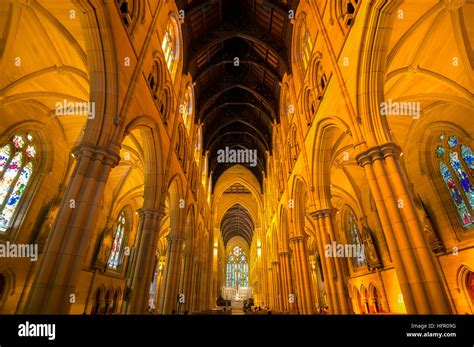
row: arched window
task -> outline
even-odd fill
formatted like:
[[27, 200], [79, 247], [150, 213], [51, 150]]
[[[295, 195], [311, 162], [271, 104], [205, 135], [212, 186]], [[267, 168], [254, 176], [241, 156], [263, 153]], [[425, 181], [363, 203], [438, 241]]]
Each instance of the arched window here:
[[247, 256], [240, 246], [235, 246], [229, 254], [227, 259], [226, 270], [226, 287], [236, 288], [237, 289], [241, 287], [248, 287], [248, 260]]
[[188, 135], [191, 127], [192, 118], [193, 106], [193, 90], [191, 85], [189, 84], [186, 89], [185, 92], [182, 105], [180, 106], [180, 110], [179, 110], [182, 117], [188, 133]]
[[290, 151], [291, 165], [293, 166], [296, 162], [300, 151], [297, 136], [297, 132], [296, 125], [293, 124], [291, 128], [290, 137]]
[[127, 29], [132, 29], [133, 25], [136, 21], [139, 15], [140, 11], [140, 0], [115, 0], [116, 4], [121, 16], [122, 20], [124, 24]]
[[177, 69], [177, 65], [179, 57], [178, 24], [175, 18], [170, 17], [166, 27], [165, 32], [162, 43], [162, 49], [168, 69], [173, 81]]
[[126, 213], [122, 212], [119, 217], [118, 223], [115, 229], [114, 237], [111, 251], [108, 262], [108, 267], [114, 270], [117, 270], [121, 264], [122, 245], [123, 245], [125, 231], [126, 225], [126, 219], [125, 214]]
[[308, 88], [305, 92], [304, 96], [305, 110], [307, 125], [310, 126], [315, 115], [317, 109], [317, 105], [312, 90]]
[[149, 87], [153, 97], [155, 101], [156, 100], [158, 99], [159, 81], [159, 62], [155, 60], [154, 59], [152, 66], [152, 68], [148, 76], [147, 81]]
[[282, 109], [281, 111], [282, 115], [288, 117], [290, 120], [293, 115], [295, 111], [295, 108], [291, 101], [290, 92], [288, 85], [288, 84], [285, 83], [283, 90], [282, 97]]
[[450, 194], [453, 203], [456, 209], [462, 225], [466, 230], [474, 227], [474, 220], [473, 216], [474, 200], [473, 175], [474, 171], [474, 157], [470, 147], [464, 144], [460, 143], [456, 135], [445, 135], [444, 133], [439, 135], [435, 151], [436, 156], [439, 162], [439, 167], [440, 173]]
[[200, 126], [197, 130], [196, 138], [195, 151], [194, 157], [196, 162], [199, 168], [199, 166], [201, 157], [202, 141], [202, 126]]
[[313, 48], [313, 43], [306, 21], [305, 15], [301, 20], [298, 27], [297, 38], [297, 51], [299, 54], [298, 58], [301, 63], [301, 71], [302, 77], [303, 79], [309, 64]]
[[178, 128], [178, 136], [176, 144], [175, 151], [182, 166], [184, 170], [185, 173], [186, 171], [186, 159], [187, 161], [186, 154], [186, 140], [184, 127], [181, 123]]
[[282, 194], [283, 194], [285, 189], [284, 182], [285, 179], [283, 169], [283, 165], [284, 164], [280, 163], [279, 170], [278, 182], [279, 188], [279, 195], [278, 197], [280, 198]]
[[206, 152], [203, 159], [204, 160], [203, 165], [201, 181], [202, 185], [204, 189], [206, 188], [206, 184], [208, 173], [208, 152]]
[[354, 247], [351, 249], [355, 249], [356, 254], [351, 254], [352, 263], [355, 267], [355, 270], [366, 263], [365, 253], [364, 250], [364, 246], [361, 239], [361, 236], [357, 222], [354, 212], [349, 208], [346, 216], [345, 227], [347, 239], [351, 242]]
[[164, 124], [167, 125], [170, 113], [170, 106], [172, 103], [170, 90], [167, 88], [165, 88], [162, 93], [162, 97], [158, 99], [159, 111], [162, 117]]
[[31, 133], [20, 133], [13, 136], [7, 144], [0, 148], [0, 231], [5, 231], [10, 227], [19, 204], [24, 195], [29, 182], [33, 173], [37, 156], [37, 148], [35, 144], [35, 139]]
[[322, 97], [327, 86], [328, 81], [322, 62], [322, 60], [320, 60], [316, 63], [315, 68], [316, 87], [317, 89], [317, 98], [318, 102], [321, 101]]
[[474, 272], [469, 272], [467, 279], [466, 285], [468, 293], [473, 305], [474, 305]]
[[342, 23], [342, 24], [346, 29], [350, 28], [353, 23], [358, 9], [360, 4], [360, 0], [339, 0], [339, 4], [338, 8], [339, 14], [339, 19]]

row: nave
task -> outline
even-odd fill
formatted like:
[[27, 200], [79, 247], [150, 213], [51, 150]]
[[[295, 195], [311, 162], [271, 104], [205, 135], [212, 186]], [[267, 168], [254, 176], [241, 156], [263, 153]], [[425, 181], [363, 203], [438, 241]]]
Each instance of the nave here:
[[108, 314], [472, 314], [474, 310], [474, 122], [473, 27], [474, 1], [402, 0], [165, 0], [1, 0], [0, 5], [0, 249], [0, 313]]

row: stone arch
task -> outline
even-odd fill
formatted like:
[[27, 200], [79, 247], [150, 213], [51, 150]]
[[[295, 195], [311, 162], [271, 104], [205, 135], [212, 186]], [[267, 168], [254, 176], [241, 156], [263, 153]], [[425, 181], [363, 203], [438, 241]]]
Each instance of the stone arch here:
[[102, 314], [103, 312], [103, 306], [105, 302], [105, 286], [102, 285], [98, 287], [97, 286], [93, 300], [91, 311], [90, 313], [93, 314]]
[[293, 212], [291, 215], [291, 220], [294, 226], [296, 233], [297, 234], [293, 236], [300, 235], [306, 235], [305, 230], [305, 226], [306, 214], [308, 203], [309, 196], [308, 191], [306, 180], [302, 176], [298, 175], [293, 177], [293, 181], [291, 187], [291, 196], [293, 200], [294, 204]]
[[183, 187], [183, 180], [180, 174], [175, 174], [169, 181], [168, 188], [169, 204], [170, 226], [170, 236], [180, 237], [180, 230], [182, 223], [184, 207], [180, 207], [185, 205], [185, 197]]
[[120, 313], [120, 311], [122, 304], [122, 290], [119, 286], [115, 291], [114, 293], [113, 300], [113, 304], [111, 312], [113, 314]]
[[7, 267], [1, 267], [0, 270], [0, 308], [3, 313], [6, 306], [7, 306], [8, 298], [15, 294], [16, 278], [15, 274], [11, 268]]
[[470, 309], [470, 312], [458, 312], [461, 313], [470, 313], [474, 312], [474, 273], [472, 270], [472, 268], [464, 264], [459, 267], [457, 274], [457, 285], [459, 289], [462, 294], [465, 304], [464, 303], [465, 310]]
[[384, 310], [381, 299], [381, 293], [377, 286], [373, 283], [370, 283], [368, 288], [369, 292], [369, 306], [371, 310], [371, 313], [380, 313], [384, 312]]
[[325, 118], [318, 122], [315, 139], [313, 146], [313, 151], [311, 155], [312, 160], [311, 185], [315, 190], [314, 194], [316, 209], [330, 208], [332, 204], [330, 199], [331, 195], [330, 188], [331, 181], [330, 174], [330, 169], [333, 163], [338, 146], [344, 137], [351, 134], [349, 127], [341, 118], [334, 116], [330, 118]]
[[[145, 168], [144, 193], [144, 204], [143, 208], [157, 210], [164, 200], [164, 194], [162, 194], [161, 189], [164, 183], [163, 181], [164, 165], [163, 161], [164, 155], [161, 139], [162, 134], [160, 133], [159, 126], [153, 118], [149, 116], [139, 116], [129, 123], [125, 129], [125, 134], [129, 133], [135, 129], [139, 129], [144, 142], [143, 151], [143, 156]], [[161, 199], [156, 198], [161, 196]]]

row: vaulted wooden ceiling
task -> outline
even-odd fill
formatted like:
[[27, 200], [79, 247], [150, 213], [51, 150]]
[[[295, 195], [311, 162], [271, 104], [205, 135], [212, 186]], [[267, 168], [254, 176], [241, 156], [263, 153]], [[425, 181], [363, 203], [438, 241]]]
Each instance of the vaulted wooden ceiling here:
[[184, 10], [185, 16], [182, 27], [186, 53], [185, 60], [184, 73], [190, 72], [196, 84], [195, 89], [197, 111], [195, 121], [203, 124], [204, 150], [210, 152], [209, 167], [213, 174], [213, 183], [231, 164], [217, 163], [217, 150], [226, 147], [256, 149], [258, 154], [258, 166], [249, 167], [262, 184], [266, 165], [265, 161], [266, 151], [271, 152], [272, 125], [279, 122], [278, 102], [280, 91], [280, 83], [285, 72], [289, 74], [290, 60], [290, 47], [292, 26], [289, 17], [289, 10], [296, 10], [298, 0], [182, 0], [177, 2], [178, 8]]
[[239, 204], [235, 204], [229, 209], [227, 211], [223, 217], [221, 224], [221, 230], [223, 238], [224, 244], [227, 244], [234, 237], [239, 236], [244, 238], [250, 247], [253, 235], [254, 224], [249, 213], [246, 208]]

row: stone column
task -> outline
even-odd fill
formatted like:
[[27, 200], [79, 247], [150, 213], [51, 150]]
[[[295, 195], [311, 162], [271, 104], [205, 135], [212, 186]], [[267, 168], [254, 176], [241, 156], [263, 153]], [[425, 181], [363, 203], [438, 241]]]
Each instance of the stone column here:
[[[345, 314], [349, 314], [349, 306], [347, 300], [346, 292], [344, 289], [345, 283], [345, 277], [343, 272], [341, 263], [342, 259], [335, 257], [334, 260], [336, 271], [336, 282], [340, 312], [338, 313]], [[333, 210], [326, 210], [326, 213], [324, 213], [322, 219], [324, 221], [325, 233], [326, 231], [334, 242], [336, 240], [335, 233], [333, 226], [332, 221]]]
[[130, 303], [128, 307], [127, 313], [132, 314], [138, 314], [147, 312], [149, 297], [149, 289], [154, 277], [154, 267], [157, 261], [156, 256], [156, 250], [158, 242], [161, 221], [164, 215], [164, 211], [156, 211], [145, 209], [139, 210], [140, 222], [140, 226], [139, 233], [141, 234], [136, 263], [134, 269], [131, 286], [132, 290]]
[[282, 296], [281, 285], [279, 267], [279, 262], [277, 261], [272, 261], [272, 271], [274, 283], [275, 301], [275, 309], [282, 311]]
[[75, 151], [77, 163], [65, 195], [61, 203], [60, 209], [50, 234], [41, 260], [41, 264], [35, 276], [27, 303], [25, 307], [25, 313], [37, 314], [41, 313], [68, 314], [71, 306], [70, 295], [76, 294], [76, 286], [79, 275], [84, 263], [87, 251], [101, 207], [105, 186], [112, 168], [117, 165], [120, 160], [118, 145], [101, 148], [83, 145]]
[[339, 302], [337, 298], [339, 294], [336, 289], [335, 274], [333, 263], [331, 258], [325, 256], [325, 245], [330, 244], [330, 240], [328, 240], [326, 229], [324, 221], [324, 216], [330, 211], [326, 209], [311, 212], [312, 218], [316, 221], [318, 229], [316, 234], [317, 240], [318, 251], [321, 257], [324, 280], [324, 284], [328, 305], [331, 313], [336, 314], [341, 313]]
[[392, 144], [387, 144], [381, 147], [374, 147], [359, 154], [356, 158], [358, 162], [365, 170], [387, 242], [394, 264], [407, 312], [413, 314], [450, 313], [451, 310], [427, 242], [424, 238], [423, 231], [414, 213], [415, 209], [413, 201], [409, 193], [397, 160], [398, 148]]
[[288, 312], [292, 309], [289, 302], [289, 296], [291, 293], [291, 276], [289, 272], [290, 266], [290, 262], [289, 258], [291, 252], [287, 251], [285, 252], [280, 252], [279, 254], [281, 271], [282, 291], [282, 300], [283, 310]]
[[275, 305], [274, 286], [274, 282], [272, 272], [272, 268], [270, 267], [267, 268], [268, 280], [268, 295], [269, 299], [267, 305], [268, 306], [272, 309], [275, 309]]
[[185, 309], [186, 310], [190, 311], [192, 303], [192, 296], [191, 291], [193, 275], [193, 267], [194, 257], [191, 251], [185, 251], [184, 256], [183, 269], [181, 274], [180, 293], [184, 294], [184, 298], [185, 302], [183, 308], [183, 313]]
[[295, 272], [298, 290], [298, 302], [301, 313], [308, 314], [314, 313], [313, 300], [311, 290], [311, 281], [309, 260], [306, 245], [306, 237], [302, 236], [291, 237], [290, 242], [293, 247], [293, 253], [295, 257]]
[[184, 239], [178, 237], [170, 236], [168, 238], [168, 251], [166, 263], [166, 266], [163, 284], [164, 288], [163, 302], [161, 306], [163, 314], [170, 314], [177, 308], [177, 300], [179, 292], [179, 284], [181, 269], [181, 261]]

